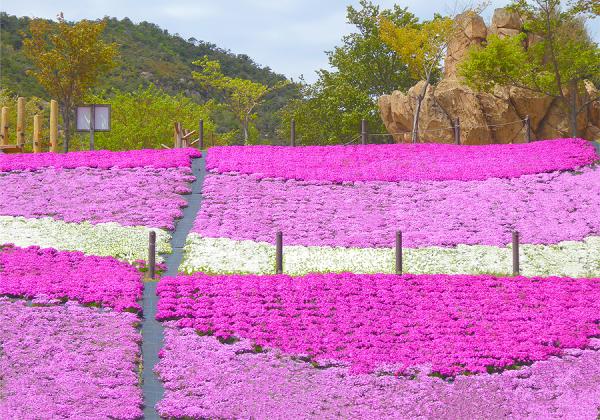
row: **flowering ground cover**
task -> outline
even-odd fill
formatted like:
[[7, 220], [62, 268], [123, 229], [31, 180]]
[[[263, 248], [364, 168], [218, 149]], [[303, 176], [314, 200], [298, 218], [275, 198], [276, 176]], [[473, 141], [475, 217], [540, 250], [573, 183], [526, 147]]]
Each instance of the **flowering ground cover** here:
[[284, 275], [268, 276], [210, 276], [199, 274], [161, 279], [157, 292], [160, 297], [157, 316], [159, 320], [176, 319], [178, 327], [192, 327], [205, 334], [212, 334], [223, 340], [239, 337], [251, 340], [257, 346], [278, 349], [291, 356], [307, 357], [316, 364], [325, 366], [339, 362], [347, 363], [355, 373], [370, 373], [383, 369], [406, 375], [413, 368], [426, 365], [434, 372], [451, 376], [463, 373], [478, 373], [546, 359], [570, 348], [585, 348], [592, 337], [600, 335], [600, 279], [547, 278], [429, 275], [392, 275], [314, 274], [296, 278]]
[[475, 146], [436, 144], [415, 144], [287, 147], [281, 146], [232, 146], [210, 148], [207, 158], [207, 168], [221, 173], [232, 172], [248, 174], [255, 174], [259, 177], [342, 182], [375, 180], [384, 181], [463, 180], [481, 180], [493, 177], [510, 178], [528, 174], [573, 169], [593, 163], [598, 157], [591, 142], [580, 139], [557, 139], [524, 144], [511, 144]]
[[452, 382], [428, 375], [429, 370], [424, 369], [409, 376], [351, 374], [346, 366], [340, 365], [317, 369], [307, 362], [286, 356], [273, 349], [257, 349], [250, 340], [243, 339], [232, 344], [224, 344], [211, 336], [200, 336], [193, 328], [179, 328], [168, 322], [165, 334], [165, 344], [157, 371], [165, 383], [165, 398], [158, 406], [160, 415], [171, 418], [331, 419], [336, 418], [393, 419], [434, 418], [463, 419], [536, 418], [595, 419], [600, 399], [600, 339], [590, 339], [590, 350], [567, 350], [565, 355], [500, 373], [456, 377]]
[[[237, 241], [226, 238], [206, 238], [192, 232], [187, 238], [184, 257], [180, 271], [190, 274], [196, 272], [220, 274], [275, 274], [275, 245], [247, 240]], [[454, 247], [438, 247], [404, 248], [403, 253], [403, 267], [405, 272], [419, 274], [445, 273], [450, 274], [500, 274], [509, 275], [512, 271], [512, 246], [502, 247], [479, 245], [458, 245]], [[283, 245], [283, 263], [285, 274], [302, 275], [314, 272], [394, 273], [395, 269], [395, 250], [390, 248], [356, 248]], [[580, 241], [566, 241], [551, 245], [533, 245], [525, 244], [520, 246], [520, 256], [521, 274], [528, 276], [600, 277], [600, 237], [596, 236]]]
[[141, 308], [138, 302], [142, 294], [142, 275], [135, 267], [109, 257], [86, 256], [80, 252], [63, 252], [52, 249], [42, 249], [38, 247], [20, 248], [4, 244], [0, 249], [0, 295], [19, 296], [30, 298], [46, 298], [74, 300], [84, 304], [98, 304], [120, 310], [128, 310], [139, 311]]
[[87, 221], [79, 223], [70, 223], [48, 217], [38, 218], [27, 218], [16, 216], [0, 216], [0, 244], [9, 243], [22, 247], [35, 245], [45, 248], [53, 248], [64, 251], [80, 251], [87, 255], [106, 256], [112, 256], [130, 263], [136, 260], [146, 259], [148, 254], [148, 237], [151, 230], [156, 233], [156, 239], [157, 261], [163, 261], [162, 253], [166, 254], [171, 252], [170, 235], [166, 230], [141, 226], [124, 226], [114, 222], [92, 224]]
[[197, 149], [189, 148], [182, 149], [160, 150], [151, 149], [116, 152], [106, 150], [71, 152], [64, 154], [53, 153], [23, 154], [16, 154], [0, 155], [0, 171], [4, 172], [13, 171], [32, 171], [48, 167], [59, 169], [85, 167], [106, 169], [113, 168], [138, 168], [142, 167], [165, 168], [182, 167], [189, 166], [189, 158], [200, 157], [201, 153]]
[[493, 178], [483, 181], [397, 182], [364, 182], [340, 185], [323, 182], [286, 180], [260, 180], [253, 176], [210, 175], [205, 181], [203, 189], [204, 202], [193, 229], [204, 237], [225, 238], [274, 243], [276, 231], [284, 232], [286, 244], [297, 245], [360, 247], [393, 247], [396, 230], [402, 230], [404, 245], [408, 247], [439, 246], [454, 246], [458, 244], [471, 244], [504, 246], [511, 241], [511, 231], [518, 230], [524, 243], [551, 244], [566, 240], [581, 240], [588, 236], [600, 234], [600, 218], [595, 217], [600, 207], [600, 171], [586, 167], [578, 175], [569, 172], [530, 175], [509, 179]]
[[72, 169], [61, 169], [49, 168], [39, 169], [34, 172], [20, 172], [0, 173], [0, 214], [8, 216], [21, 216], [29, 218], [37, 218], [47, 216], [68, 222], [79, 223], [86, 221], [93, 223], [114, 222], [128, 226], [146, 226], [173, 229], [175, 220], [183, 214], [181, 208], [187, 203], [181, 194], [190, 193], [189, 184], [193, 179], [188, 162], [188, 167], [164, 168], [143, 167], [122, 169], [106, 169], [83, 167]]
[[0, 418], [7, 419], [48, 418], [83, 419], [138, 419], [141, 415], [142, 396], [138, 381], [139, 345], [141, 337], [135, 326], [138, 321], [137, 315], [84, 307], [72, 302], [62, 305], [47, 303], [42, 306], [28, 305], [23, 301], [12, 301], [0, 297]]

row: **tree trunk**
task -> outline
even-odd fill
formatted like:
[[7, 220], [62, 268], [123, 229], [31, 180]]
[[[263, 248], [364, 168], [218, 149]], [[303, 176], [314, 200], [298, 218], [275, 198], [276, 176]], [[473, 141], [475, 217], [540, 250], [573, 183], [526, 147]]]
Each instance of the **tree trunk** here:
[[577, 117], [578, 113], [577, 106], [577, 80], [574, 80], [569, 83], [569, 96], [570, 102], [568, 107], [569, 111], [569, 125], [570, 137], [576, 138], [578, 133], [577, 132]]
[[417, 105], [414, 116], [413, 121], [412, 137], [411, 139], [412, 143], [416, 143], [418, 140], [418, 128], [419, 118], [423, 100], [429, 83], [427, 80], [422, 90], [419, 94], [417, 98]]
[[244, 141], [244, 145], [247, 145], [248, 143], [249, 134], [248, 131], [248, 127], [249, 123], [247, 117], [243, 122], [243, 129]]
[[69, 150], [69, 144], [71, 136], [71, 113], [67, 106], [63, 105], [61, 108], [62, 110], [63, 124], [63, 128], [64, 138], [63, 143], [64, 153], [67, 153]]

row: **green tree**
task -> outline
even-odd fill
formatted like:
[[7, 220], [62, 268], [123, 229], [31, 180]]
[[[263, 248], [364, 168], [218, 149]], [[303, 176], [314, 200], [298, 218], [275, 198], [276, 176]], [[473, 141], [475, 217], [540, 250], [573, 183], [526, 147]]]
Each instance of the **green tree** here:
[[[597, 44], [592, 41], [585, 28], [585, 20], [590, 14], [598, 12], [598, 5], [594, 2], [582, 1], [571, 3], [564, 9], [559, 0], [537, 0], [533, 1], [517, 0], [510, 6], [523, 17], [525, 32], [512, 37], [501, 38], [491, 35], [484, 47], [471, 50], [467, 58], [460, 66], [460, 73], [471, 87], [490, 92], [496, 85], [518, 87], [555, 98], [561, 103], [568, 114], [570, 136], [577, 137], [577, 115], [584, 110], [590, 102], [600, 98], [593, 98], [583, 104], [580, 96], [584, 90], [584, 81], [589, 78], [597, 78], [600, 73], [600, 50]], [[537, 41], [528, 45], [524, 42], [528, 37]]]
[[384, 15], [380, 17], [380, 30], [382, 39], [406, 64], [411, 75], [415, 78], [426, 81], [417, 96], [417, 105], [413, 119], [412, 142], [415, 143], [418, 139], [418, 126], [421, 107], [427, 89], [434, 79], [435, 75], [439, 73], [448, 44], [454, 30], [454, 21], [450, 18], [437, 15], [433, 19], [419, 24], [415, 23], [400, 27]]
[[181, 122], [184, 127], [190, 129], [196, 129], [199, 120], [203, 118], [205, 132], [209, 135], [214, 132], [215, 128], [214, 122], [209, 118], [214, 104], [210, 102], [204, 105], [196, 104], [192, 99], [181, 94], [172, 96], [151, 84], [147, 88], [141, 87], [132, 92], [115, 91], [110, 94], [104, 93], [96, 95], [87, 95], [86, 100], [91, 103], [107, 103], [111, 105], [111, 132], [97, 132], [95, 139], [99, 148], [111, 150], [125, 150], [155, 148], [161, 148], [163, 144], [171, 147], [173, 143], [173, 128], [175, 122]]
[[361, 119], [366, 119], [371, 132], [385, 130], [380, 117], [376, 101], [378, 97], [393, 90], [407, 90], [415, 81], [407, 71], [405, 62], [379, 38], [378, 16], [383, 15], [399, 26], [411, 25], [417, 21], [416, 17], [406, 9], [396, 5], [391, 9], [383, 9], [367, 0], [361, 0], [358, 9], [350, 5], [347, 9], [347, 22], [355, 26], [356, 30], [352, 33], [343, 37], [340, 45], [326, 52], [329, 63], [333, 70], [318, 70], [318, 81], [312, 84], [303, 83], [301, 89], [301, 98], [293, 100], [281, 111], [283, 122], [280, 136], [288, 136], [291, 118], [295, 119], [298, 136], [303, 144], [331, 144], [349, 141], [359, 133]]
[[33, 64], [35, 68], [29, 71], [38, 81], [51, 97], [59, 101], [64, 127], [65, 136], [64, 147], [67, 152], [72, 131], [72, 118], [74, 107], [83, 100], [84, 96], [89, 89], [95, 86], [100, 75], [110, 70], [115, 64], [115, 59], [117, 55], [117, 45], [106, 43], [100, 39], [106, 23], [102, 21], [96, 22], [82, 20], [74, 24], [66, 22], [60, 13], [57, 26], [46, 20], [35, 19], [30, 21], [29, 30], [31, 36], [24, 39], [24, 51]]
[[242, 127], [244, 144], [248, 144], [250, 131], [249, 130], [250, 122], [257, 117], [257, 107], [264, 102], [266, 95], [288, 84], [288, 81], [280, 81], [269, 87], [269, 86], [248, 79], [226, 76], [222, 73], [220, 63], [215, 60], [210, 60], [206, 55], [201, 59], [192, 63], [202, 68], [201, 71], [192, 73], [194, 78], [199, 81], [201, 85], [224, 94], [224, 102], [227, 107], [233, 114]]

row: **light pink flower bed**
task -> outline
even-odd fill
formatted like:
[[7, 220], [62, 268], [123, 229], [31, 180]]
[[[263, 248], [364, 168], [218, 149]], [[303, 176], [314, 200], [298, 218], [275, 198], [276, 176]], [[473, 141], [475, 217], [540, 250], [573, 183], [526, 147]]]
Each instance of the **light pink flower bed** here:
[[192, 230], [206, 237], [222, 237], [240, 240], [246, 239], [274, 243], [276, 231], [282, 231], [287, 245], [365, 247], [393, 247], [396, 230], [402, 230], [406, 247], [447, 246], [470, 244], [506, 246], [511, 240], [511, 231], [518, 230], [524, 243], [551, 244], [566, 240], [581, 240], [588, 236], [600, 234], [600, 170], [585, 167], [579, 174], [563, 172], [529, 175], [508, 179], [492, 178], [480, 181], [445, 181], [395, 182], [363, 181], [341, 185], [323, 181], [261, 180], [254, 175], [231, 175], [211, 174], [204, 180], [202, 205]]
[[107, 419], [133, 420], [141, 417], [142, 394], [137, 373], [140, 354], [141, 335], [136, 329], [138, 318], [135, 314], [113, 312], [84, 307], [72, 302], [57, 306], [30, 306], [22, 301], [12, 302], [5, 298], [0, 298], [0, 419]]
[[346, 366], [333, 366], [323, 369], [315, 368], [309, 363], [286, 356], [275, 350], [263, 350], [258, 353], [249, 339], [230, 344], [222, 344], [214, 337], [200, 336], [191, 328], [179, 328], [167, 322], [165, 344], [157, 371], [165, 384], [165, 397], [158, 405], [159, 414], [169, 418], [212, 418], [297, 419], [412, 419], [416, 418], [439, 419], [480, 419], [531, 418], [595, 419], [600, 401], [600, 339], [590, 340], [590, 350], [567, 350], [565, 355], [499, 374], [482, 374], [471, 376], [458, 376], [451, 382], [428, 376], [428, 368], [409, 376], [351, 374]]

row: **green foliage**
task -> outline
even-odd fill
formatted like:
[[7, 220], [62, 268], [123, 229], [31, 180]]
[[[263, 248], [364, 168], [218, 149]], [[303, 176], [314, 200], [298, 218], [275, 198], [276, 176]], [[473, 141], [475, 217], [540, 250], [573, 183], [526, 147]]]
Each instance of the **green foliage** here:
[[[249, 79], [269, 86], [286, 79], [284, 76], [274, 73], [270, 68], [259, 66], [246, 55], [240, 54], [236, 55], [213, 44], [193, 39], [185, 40], [176, 34], [172, 34], [153, 23], [143, 22], [136, 24], [128, 19], [105, 18], [106, 26], [101, 38], [106, 42], [119, 44], [120, 59], [116, 68], [99, 78], [98, 92], [114, 89], [124, 92], [137, 90], [140, 84], [144, 87], [153, 84], [171, 95], [184, 94], [200, 104], [212, 98], [212, 93], [201, 87], [192, 77], [193, 66], [192, 62], [198, 58], [206, 55], [212, 60], [218, 60], [226, 76]], [[30, 18], [12, 16], [0, 11], [0, 79], [1, 85], [22, 96], [37, 96], [49, 99], [41, 86], [34, 78], [27, 76], [26, 71], [32, 68], [32, 64], [23, 51], [23, 39], [28, 30]], [[259, 109], [259, 115], [254, 122], [262, 137], [272, 138], [279, 123], [277, 111], [298, 93], [298, 85], [291, 84], [273, 94], [269, 94]], [[214, 110], [213, 119], [218, 124], [217, 131], [221, 134], [231, 133], [231, 129], [242, 129], [231, 113], [222, 108]], [[48, 21], [52, 26], [57, 23]]]
[[[558, 99], [569, 112], [569, 124], [572, 137], [577, 135], [577, 114], [585, 109], [578, 101], [578, 97], [584, 92], [584, 79], [598, 80], [600, 72], [600, 50], [597, 44], [592, 41], [585, 28], [585, 17], [597, 12], [597, 3], [582, 1], [570, 4], [569, 8], [562, 8], [560, 0], [541, 0], [537, 1], [517, 0], [511, 6], [524, 20], [524, 33], [508, 38], [489, 37], [487, 45], [482, 48], [472, 48], [466, 60], [459, 66], [459, 72], [468, 84], [476, 89], [490, 91], [496, 86], [513, 86], [529, 90]], [[526, 44], [525, 39], [533, 39], [537, 42]]]
[[418, 140], [418, 129], [421, 106], [428, 87], [441, 70], [442, 60], [446, 52], [449, 41], [455, 29], [454, 21], [450, 18], [436, 15], [433, 20], [420, 23], [415, 22], [403, 26], [399, 26], [387, 17], [382, 15], [379, 20], [381, 38], [406, 64], [409, 72], [414, 78], [426, 80], [417, 97], [417, 105], [413, 119], [412, 138], [413, 143]]
[[416, 82], [407, 71], [404, 61], [380, 39], [378, 18], [381, 14], [399, 26], [411, 25], [416, 21], [416, 17], [405, 9], [396, 5], [391, 9], [382, 9], [370, 1], [360, 0], [360, 8], [347, 7], [347, 21], [356, 27], [355, 32], [342, 38], [342, 44], [327, 52], [329, 63], [333, 70], [318, 70], [318, 81], [311, 85], [302, 84], [300, 98], [292, 100], [281, 112], [283, 123], [278, 137], [288, 140], [291, 118], [295, 119], [298, 140], [302, 144], [331, 144], [347, 142], [356, 137], [360, 131], [360, 122], [363, 118], [367, 120], [369, 132], [385, 132], [376, 103], [377, 97], [397, 89], [406, 90]]
[[285, 86], [289, 82], [285, 81], [280, 81], [270, 87], [266, 85], [247, 79], [227, 76], [222, 73], [221, 66], [219, 62], [205, 56], [199, 60], [194, 61], [193, 64], [200, 67], [200, 71], [193, 71], [192, 76], [203, 86], [223, 95], [223, 101], [227, 108], [234, 116], [238, 122], [242, 127], [244, 144], [248, 144], [250, 139], [250, 122], [256, 119], [257, 115], [256, 109], [265, 99], [266, 95]]
[[[25, 147], [26, 151], [32, 151], [33, 127], [33, 118], [35, 114], [40, 115], [41, 121], [40, 133], [42, 141], [42, 149], [45, 150], [49, 144], [49, 103], [37, 97], [28, 97], [25, 102], [25, 116], [24, 114], [25, 136], [26, 142]], [[9, 109], [9, 135], [8, 144], [16, 144], [17, 101], [17, 96], [7, 89], [0, 87], [0, 108], [7, 106]]]
[[64, 122], [67, 143], [72, 129], [71, 124], [71, 114], [75, 106], [81, 102], [86, 92], [97, 84], [99, 76], [114, 67], [117, 54], [117, 45], [104, 42], [101, 38], [106, 23], [82, 20], [75, 24], [66, 23], [61, 13], [58, 18], [58, 24], [52, 24], [45, 20], [35, 19], [29, 22], [29, 36], [23, 40], [24, 52], [35, 67], [27, 72], [34, 77], [50, 96], [58, 101]]
[[[96, 148], [111, 150], [126, 150], [148, 148], [162, 148], [161, 144], [173, 147], [173, 131], [175, 122], [181, 122], [184, 128], [191, 129], [197, 129], [199, 120], [204, 119], [205, 136], [210, 137], [214, 134], [215, 124], [210, 118], [210, 113], [214, 105], [211, 101], [204, 105], [199, 105], [189, 98], [181, 94], [172, 96], [151, 84], [147, 88], [141, 87], [132, 92], [115, 91], [110, 94], [89, 95], [85, 101], [89, 103], [110, 103], [112, 124], [110, 132], [96, 132], [95, 137]], [[84, 146], [89, 135], [85, 134], [80, 138]]]

